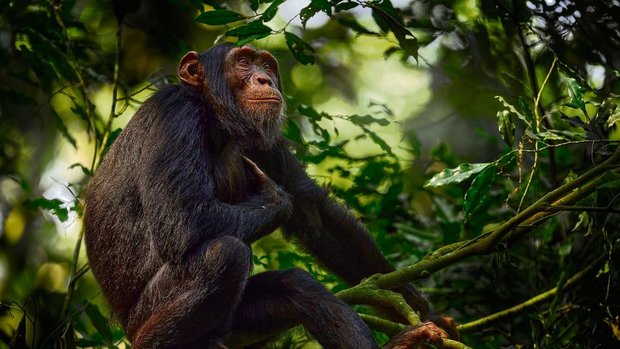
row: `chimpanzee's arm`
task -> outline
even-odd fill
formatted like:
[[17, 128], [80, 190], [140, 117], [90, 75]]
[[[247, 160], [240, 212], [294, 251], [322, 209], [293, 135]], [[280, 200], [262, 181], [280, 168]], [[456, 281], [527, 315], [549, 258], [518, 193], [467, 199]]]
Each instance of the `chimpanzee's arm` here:
[[364, 278], [376, 273], [383, 273], [391, 271], [391, 267], [379, 251], [368, 233], [349, 211], [330, 199], [326, 190], [317, 186], [315, 182], [308, 177], [303, 167], [289, 150], [284, 141], [268, 151], [253, 152], [250, 156], [267, 175], [282, 186], [291, 196], [293, 203], [293, 214], [285, 225], [285, 232], [293, 236], [312, 254], [327, 267], [341, 277], [350, 284], [356, 284]]
[[[364, 278], [377, 273], [386, 273], [394, 270], [381, 253], [367, 231], [348, 209], [329, 198], [326, 190], [317, 186], [315, 182], [308, 177], [303, 167], [290, 151], [285, 141], [267, 151], [252, 151], [250, 156], [267, 175], [283, 187], [291, 196], [293, 203], [293, 213], [285, 225], [286, 233], [293, 236], [313, 255], [324, 265], [350, 284], [357, 284]], [[402, 289], [408, 301], [425, 318], [430, 309], [428, 303], [424, 298], [412, 285]]]
[[[284, 227], [287, 234], [293, 236], [313, 255], [324, 265], [345, 280], [348, 284], [355, 285], [365, 278], [377, 273], [387, 273], [394, 270], [381, 253], [367, 231], [349, 210], [328, 197], [328, 192], [307, 176], [304, 168], [290, 151], [285, 140], [266, 151], [252, 151], [250, 156], [268, 176], [283, 187], [291, 196], [293, 203], [292, 215]], [[401, 289], [408, 302], [426, 318], [430, 311], [429, 303], [412, 285]]]
[[260, 191], [246, 201], [236, 205], [224, 203], [215, 197], [215, 185], [210, 166], [214, 166], [215, 161], [211, 158], [203, 137], [205, 126], [201, 124], [199, 118], [184, 114], [182, 122], [174, 119], [177, 115], [172, 115], [167, 119], [155, 120], [164, 124], [151, 128], [158, 130], [161, 134], [151, 135], [146, 139], [155, 141], [144, 146], [138, 169], [138, 189], [142, 201], [143, 221], [148, 222], [154, 246], [163, 260], [180, 262], [189, 253], [215, 238], [228, 235], [247, 242], [271, 232], [284, 222], [290, 213], [291, 204], [288, 195], [264, 175], [249, 161], [245, 165], [254, 171], [260, 182]]
[[274, 195], [268, 190], [264, 190], [260, 193], [237, 205], [227, 204], [214, 197], [210, 177], [202, 178], [202, 183], [198, 183], [191, 168], [197, 164], [189, 162], [186, 167], [179, 168], [174, 165], [161, 167], [158, 172], [144, 177], [141, 181], [141, 194], [144, 205], [143, 210], [145, 215], [152, 216], [148, 221], [154, 223], [150, 230], [153, 237], [153, 242], [161, 257], [166, 260], [179, 262], [189, 253], [215, 238], [223, 236], [233, 236], [248, 243], [276, 229], [290, 214], [290, 201], [285, 193], [275, 186], [273, 189]]

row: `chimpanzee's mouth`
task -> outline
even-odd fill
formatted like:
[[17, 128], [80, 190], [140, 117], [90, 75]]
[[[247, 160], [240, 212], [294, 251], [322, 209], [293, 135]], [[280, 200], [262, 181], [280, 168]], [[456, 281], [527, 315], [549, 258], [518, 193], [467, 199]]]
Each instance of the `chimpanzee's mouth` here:
[[260, 102], [277, 103], [281, 103], [281, 101], [279, 98], [275, 97], [271, 98], [265, 98], [253, 99], [249, 99], [249, 101], [254, 102]]

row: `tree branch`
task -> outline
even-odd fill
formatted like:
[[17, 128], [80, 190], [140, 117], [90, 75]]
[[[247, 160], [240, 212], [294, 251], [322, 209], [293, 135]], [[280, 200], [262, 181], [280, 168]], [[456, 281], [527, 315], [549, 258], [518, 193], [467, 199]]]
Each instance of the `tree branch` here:
[[612, 208], [608, 206], [604, 207], [580, 206], [566, 206], [558, 205], [556, 206], [551, 206], [544, 209], [546, 211], [551, 212], [574, 211], [580, 212], [580, 211], [603, 212], [616, 213], [620, 213], [620, 209]]
[[420, 318], [417, 312], [413, 310], [400, 293], [380, 288], [376, 286], [374, 279], [380, 275], [376, 275], [362, 281], [358, 286], [338, 292], [336, 296], [345, 302], [352, 305], [357, 304], [364, 304], [392, 308], [409, 322], [413, 326], [417, 326], [420, 322]]
[[406, 325], [399, 323], [383, 319], [379, 317], [374, 316], [365, 314], [359, 314], [360, 318], [371, 328], [384, 333], [391, 337], [397, 334], [406, 328]]

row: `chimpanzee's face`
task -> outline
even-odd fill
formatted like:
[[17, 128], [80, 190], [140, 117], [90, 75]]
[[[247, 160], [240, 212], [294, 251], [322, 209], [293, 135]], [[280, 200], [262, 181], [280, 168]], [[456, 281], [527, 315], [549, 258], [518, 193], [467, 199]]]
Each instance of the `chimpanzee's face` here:
[[225, 76], [232, 93], [235, 97], [239, 108], [246, 115], [259, 118], [266, 118], [265, 122], [270, 122], [281, 117], [283, 105], [283, 98], [280, 90], [277, 60], [268, 52], [263, 50], [258, 50], [251, 46], [245, 46], [238, 48], [234, 48], [229, 51], [225, 60]]

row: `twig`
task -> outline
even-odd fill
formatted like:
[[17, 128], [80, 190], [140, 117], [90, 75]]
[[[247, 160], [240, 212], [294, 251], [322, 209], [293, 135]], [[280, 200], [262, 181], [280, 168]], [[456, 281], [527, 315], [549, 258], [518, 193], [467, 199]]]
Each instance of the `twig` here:
[[[545, 115], [545, 111], [542, 105], [538, 102], [541, 90], [544, 88], [542, 86], [539, 91], [536, 75], [535, 65], [530, 52], [529, 47], [526, 42], [524, 34], [522, 30], [522, 25], [519, 12], [518, 3], [517, 1], [513, 1], [513, 11], [512, 15], [521, 45], [523, 50], [526, 69], [532, 89], [533, 96], [537, 96], [537, 101], [535, 104], [535, 113], [542, 115]], [[556, 168], [555, 161], [555, 152], [553, 148], [549, 148], [550, 175], [552, 184], [557, 184]], [[550, 122], [546, 119], [541, 120], [546, 128], [550, 128]], [[554, 56], [553, 66], [555, 64], [556, 60]], [[510, 11], [506, 10], [510, 16]], [[537, 116], [537, 123], [539, 118]]]
[[72, 298], [75, 287], [75, 282], [82, 274], [76, 273], [79, 256], [83, 237], [84, 233], [84, 227], [83, 225], [79, 232], [78, 238], [75, 246], [71, 265], [70, 276], [70, 281], [67, 288], [67, 293], [62, 307], [60, 319], [63, 319], [67, 317], [68, 312]]
[[559, 205], [555, 206], [550, 206], [543, 209], [548, 212], [567, 211], [582, 211], [603, 212], [616, 213], [620, 213], [620, 209], [612, 208], [608, 206], [606, 207], [579, 206], [568, 206]]
[[[517, 212], [521, 212], [521, 207], [528, 192], [533, 178], [537, 169], [538, 165], [539, 149], [539, 140], [535, 140], [534, 149], [534, 160], [526, 186], [520, 200], [517, 210]], [[555, 66], [557, 60], [554, 58], [551, 66], [545, 78], [541, 87], [536, 96], [534, 107], [535, 114], [536, 130], [537, 133], [540, 129], [540, 125], [542, 121], [541, 115], [538, 111], [540, 103], [540, 99], [545, 86]], [[555, 181], [555, 179], [552, 180]]]
[[119, 82], [120, 59], [122, 44], [122, 36], [124, 25], [124, 21], [120, 20], [118, 24], [117, 33], [114, 68], [113, 79], [112, 102], [109, 116], [105, 126], [100, 146], [98, 150], [99, 156], [97, 167], [100, 164], [103, 158], [102, 154], [108, 142], [111, 132], [113, 121], [117, 116], [116, 109], [118, 98], [117, 98]]
[[[66, 38], [66, 49], [68, 58], [65, 62], [71, 69], [78, 79], [79, 90], [83, 101], [86, 115], [87, 129], [95, 134], [95, 141], [93, 155], [91, 163], [91, 174], [95, 164], [98, 145], [98, 140], [96, 136], [97, 132], [96, 117], [93, 113], [93, 109], [89, 99], [85, 81], [80, 70], [71, 60], [76, 58], [73, 49], [73, 42], [69, 34], [62, 18], [59, 12], [62, 6], [61, 1], [51, 2], [50, 0], [50, 5], [55, 19], [62, 31], [64, 38]], [[71, 98], [73, 102], [77, 105], [77, 102]]]

